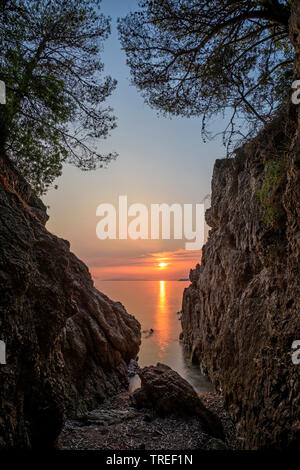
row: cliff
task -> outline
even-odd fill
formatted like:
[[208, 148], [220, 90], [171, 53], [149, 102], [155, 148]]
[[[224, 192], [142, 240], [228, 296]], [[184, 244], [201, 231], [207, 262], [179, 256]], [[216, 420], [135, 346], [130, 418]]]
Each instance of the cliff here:
[[0, 338], [5, 343], [7, 351], [6, 364], [0, 365], [0, 448], [54, 447], [64, 422], [66, 411], [72, 416], [98, 404], [107, 396], [113, 394], [127, 383], [127, 365], [131, 358], [136, 358], [140, 342], [140, 325], [124, 308], [120, 303], [113, 302], [94, 288], [88, 269], [70, 250], [69, 243], [49, 233], [45, 227], [47, 217], [44, 205], [32, 192], [30, 187], [5, 156], [0, 161]]
[[[182, 323], [184, 342], [190, 350], [192, 360], [200, 365], [201, 369], [208, 374], [215, 387], [224, 395], [226, 405], [237, 424], [241, 440], [245, 449], [280, 448], [300, 448], [300, 366], [291, 362], [292, 342], [300, 339], [300, 133], [299, 106], [290, 104], [288, 113], [278, 117], [253, 140], [238, 150], [234, 159], [216, 160], [212, 182], [212, 204], [206, 215], [207, 224], [211, 227], [208, 240], [203, 249], [202, 263], [190, 275], [191, 285], [184, 291]], [[300, 3], [295, 1], [291, 25], [291, 39], [296, 48], [295, 77], [300, 77]]]

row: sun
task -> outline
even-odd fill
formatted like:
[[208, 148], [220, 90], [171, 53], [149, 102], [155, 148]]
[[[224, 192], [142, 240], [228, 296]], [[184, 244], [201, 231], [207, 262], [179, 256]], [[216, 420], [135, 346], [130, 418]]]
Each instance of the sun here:
[[162, 262], [157, 265], [161, 268], [165, 268], [167, 265], [167, 263]]

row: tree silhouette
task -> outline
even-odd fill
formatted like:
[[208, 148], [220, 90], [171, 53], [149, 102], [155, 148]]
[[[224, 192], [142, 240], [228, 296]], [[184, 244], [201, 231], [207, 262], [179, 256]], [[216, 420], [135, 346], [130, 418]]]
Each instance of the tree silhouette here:
[[140, 89], [147, 103], [165, 113], [186, 116], [202, 116], [202, 129], [204, 138], [210, 135], [206, 122], [220, 113], [226, 118], [226, 127], [223, 133], [223, 139], [229, 153], [241, 140], [246, 139], [271, 118], [287, 96], [291, 80], [294, 51], [288, 39], [288, 30], [291, 2], [287, 0], [144, 0], [139, 2], [140, 10], [130, 14], [126, 18], [119, 20], [119, 29], [121, 42], [126, 53], [134, 84]]
[[99, 13], [100, 1], [80, 0], [2, 0], [0, 20], [0, 42], [1, 46], [0, 67], [0, 79], [6, 83], [7, 103], [0, 106], [0, 149], [10, 155], [38, 193], [45, 192], [54, 179], [61, 174], [63, 161], [70, 162], [84, 170], [93, 169], [107, 163], [117, 155], [111, 153], [103, 155], [97, 150], [99, 139], [106, 137], [116, 124], [111, 108], [104, 106], [104, 102], [117, 85], [111, 77], [103, 77], [103, 66], [99, 57], [103, 42], [110, 33], [109, 20]]

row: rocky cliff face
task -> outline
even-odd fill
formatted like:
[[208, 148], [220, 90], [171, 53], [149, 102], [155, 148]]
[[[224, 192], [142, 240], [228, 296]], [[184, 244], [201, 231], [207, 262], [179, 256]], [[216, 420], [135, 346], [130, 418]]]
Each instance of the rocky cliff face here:
[[209, 376], [216, 388], [224, 394], [225, 401], [238, 426], [245, 447], [249, 449], [275, 447], [300, 447], [300, 393], [299, 380], [300, 366], [291, 363], [292, 342], [300, 339], [300, 239], [299, 220], [300, 181], [299, 174], [300, 152], [299, 141], [294, 141], [291, 152], [282, 151], [287, 137], [279, 119], [259, 135], [257, 139], [241, 148], [234, 159], [217, 160], [214, 169], [212, 184], [212, 204], [206, 215], [206, 219], [211, 228], [209, 239], [203, 249], [202, 263], [190, 274], [191, 286], [184, 291], [182, 320], [183, 340], [191, 350], [191, 357]]
[[[235, 158], [216, 161], [212, 183], [212, 204], [205, 217], [211, 229], [208, 241], [203, 250], [202, 264], [190, 273], [191, 286], [184, 291], [182, 324], [183, 340], [190, 350], [192, 359], [208, 374], [216, 388], [224, 394], [226, 404], [238, 425], [240, 436], [245, 448], [249, 449], [266, 448], [300, 448], [300, 365], [293, 364], [291, 356], [293, 341], [300, 340], [300, 131], [299, 106], [289, 105], [288, 116], [279, 117], [255, 139], [239, 150]], [[291, 20], [291, 39], [296, 49], [295, 77], [300, 77], [300, 2], [294, 2], [294, 13]]]
[[300, 446], [300, 410], [299, 365], [294, 365], [291, 360], [292, 342], [300, 338], [300, 252], [299, 205], [300, 193], [299, 166], [293, 158], [287, 158], [279, 186], [274, 189], [271, 200], [278, 213], [278, 224], [270, 228], [266, 223], [266, 212], [257, 195], [266, 181], [266, 159], [274, 158], [272, 147], [281, 136], [275, 123], [273, 130], [269, 128], [255, 141], [242, 148], [234, 159], [218, 160], [215, 165], [212, 184], [212, 205], [206, 214], [207, 223], [212, 227], [208, 241], [203, 250], [202, 264], [190, 273], [191, 285], [184, 291], [182, 320], [183, 340], [190, 349], [192, 359], [208, 374], [216, 388], [224, 394], [226, 403], [239, 426], [240, 434], [247, 448]]
[[115, 303], [95, 289], [87, 267], [70, 252], [69, 242], [56, 237], [47, 231], [44, 225], [47, 219], [44, 205], [33, 194], [29, 186], [17, 172], [6, 157], [1, 157], [0, 163], [0, 340], [5, 341], [7, 350], [7, 365], [0, 365], [0, 448], [50, 447], [54, 446], [63, 424], [66, 410], [72, 416], [100, 403], [105, 396], [115, 393], [121, 386], [127, 384], [127, 364], [131, 358], [135, 358], [139, 348], [140, 338], [140, 325], [119, 303]]

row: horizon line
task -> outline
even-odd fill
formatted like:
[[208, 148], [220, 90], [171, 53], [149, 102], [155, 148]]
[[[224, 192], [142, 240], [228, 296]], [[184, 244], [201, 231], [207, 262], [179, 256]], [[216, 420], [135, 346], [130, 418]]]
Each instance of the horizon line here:
[[94, 280], [103, 281], [131, 281], [154, 282], [158, 282], [162, 281], [167, 282], [165, 281], [172, 282], [186, 282], [190, 280], [188, 278], [176, 279], [134, 279], [122, 278], [118, 278], [100, 279], [99, 278]]

